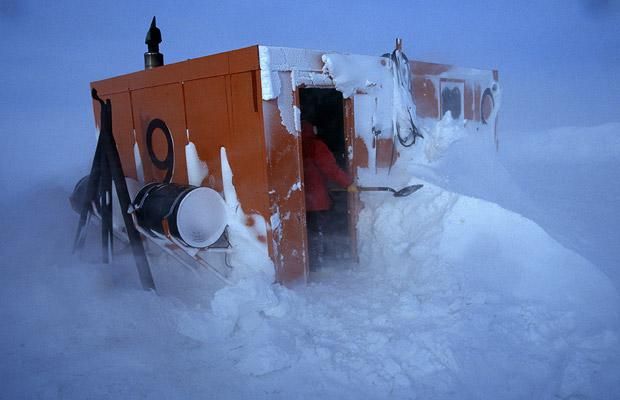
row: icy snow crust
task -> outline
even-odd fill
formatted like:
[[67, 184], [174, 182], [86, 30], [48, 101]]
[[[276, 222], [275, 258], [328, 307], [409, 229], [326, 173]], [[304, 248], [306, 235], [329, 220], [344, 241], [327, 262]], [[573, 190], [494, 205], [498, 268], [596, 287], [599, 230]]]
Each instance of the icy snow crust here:
[[[493, 147], [488, 138], [463, 128], [460, 122], [446, 118], [428, 134], [423, 146], [418, 146], [387, 176], [367, 172], [367, 179], [399, 186], [423, 181], [424, 188], [407, 198], [396, 198], [384, 193], [364, 193], [359, 225], [360, 265], [330, 265], [313, 275], [310, 285], [288, 289], [273, 283], [273, 265], [244, 222], [247, 218], [236, 199], [233, 174], [222, 151], [223, 181], [234, 245], [248, 249], [236, 255], [234, 284], [221, 289], [207, 271], [188, 271], [164, 256], [151, 259], [159, 295], [140, 290], [131, 256], [118, 245], [115, 265], [98, 265], [99, 256], [98, 227], [91, 228], [90, 249], [79, 260], [68, 255], [74, 225], [57, 222], [78, 220], [66, 204], [67, 193], [55, 189], [34, 193], [24, 206], [12, 204], [1, 235], [4, 266], [0, 289], [0, 314], [5, 327], [0, 332], [0, 369], [3, 398], [242, 398], [263, 399], [318, 398], [363, 399], [404, 398], [435, 399], [616, 398], [620, 390], [619, 296], [608, 279], [584, 258], [558, 244], [534, 222], [490, 202], [457, 193], [463, 170], [469, 183], [483, 195], [492, 196], [489, 171], [464, 169], [465, 165], [483, 163]], [[37, 230], [10, 229], [31, 220], [35, 214]], [[469, 159], [459, 165], [460, 151], [466, 149]], [[265, 231], [264, 221], [257, 220], [256, 231]], [[38, 252], [32, 252], [33, 239], [38, 243]], [[507, 178], [493, 178], [506, 186]]]

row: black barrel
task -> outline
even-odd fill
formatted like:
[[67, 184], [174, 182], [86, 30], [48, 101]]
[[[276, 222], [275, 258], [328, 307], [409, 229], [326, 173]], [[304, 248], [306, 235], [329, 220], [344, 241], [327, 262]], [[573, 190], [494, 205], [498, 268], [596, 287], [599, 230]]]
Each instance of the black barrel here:
[[170, 234], [187, 246], [198, 248], [206, 247], [214, 243], [222, 234], [226, 226], [226, 213], [225, 204], [221, 196], [212, 189], [172, 183], [152, 183], [143, 187], [138, 193], [134, 202], [138, 223], [142, 228], [164, 235]]
[[[86, 194], [90, 175], [86, 175], [79, 180], [76, 184], [70, 197], [69, 198], [70, 204], [73, 210], [80, 214], [86, 201]], [[100, 210], [99, 204], [97, 204], [97, 210]]]
[[[89, 181], [90, 175], [86, 175], [77, 182], [69, 199], [71, 207], [76, 212], [80, 214], [86, 200], [86, 194]], [[115, 226], [124, 226], [123, 213], [128, 210], [121, 210], [120, 205], [114, 184], [112, 190], [113, 214], [113, 222]], [[139, 182], [132, 178], [125, 178], [127, 188], [131, 199], [134, 199], [141, 185]], [[101, 207], [99, 199], [97, 199], [91, 203], [91, 210], [99, 217], [101, 213]]]

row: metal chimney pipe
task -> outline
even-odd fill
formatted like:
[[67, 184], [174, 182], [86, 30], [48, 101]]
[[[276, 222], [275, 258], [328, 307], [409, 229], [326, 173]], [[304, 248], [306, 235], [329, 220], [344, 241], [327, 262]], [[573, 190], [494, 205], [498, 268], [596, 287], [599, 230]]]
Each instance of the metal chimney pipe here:
[[156, 25], [156, 17], [154, 16], [152, 20], [151, 24], [146, 36], [145, 43], [148, 47], [148, 51], [144, 53], [144, 61], [146, 70], [155, 68], [164, 65], [164, 56], [159, 51], [159, 45], [162, 41], [161, 32]]

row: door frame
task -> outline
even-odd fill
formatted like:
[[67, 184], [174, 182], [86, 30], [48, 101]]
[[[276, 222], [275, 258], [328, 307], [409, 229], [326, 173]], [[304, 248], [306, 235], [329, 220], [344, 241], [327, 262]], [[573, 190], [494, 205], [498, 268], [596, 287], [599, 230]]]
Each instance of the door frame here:
[[[343, 133], [347, 155], [347, 172], [352, 178], [355, 184], [357, 181], [357, 161], [355, 155], [355, 130], [354, 103], [352, 97], [346, 98], [343, 95]], [[358, 192], [349, 192], [347, 195], [347, 218], [351, 257], [352, 261], [358, 264], [359, 260], [357, 241], [357, 225], [361, 204]], [[294, 106], [298, 108], [301, 115], [301, 109], [300, 90], [307, 89], [328, 89], [337, 90], [335, 85], [308, 85], [302, 84], [293, 88], [293, 98]], [[304, 204], [303, 214], [305, 230], [304, 239], [304, 248], [307, 255], [308, 253], [308, 245], [307, 222], [305, 219], [306, 212], [305, 199]], [[303, 153], [301, 139], [301, 132], [299, 132], [299, 159], [303, 161]], [[305, 264], [306, 278], [309, 274], [309, 257], [305, 257]], [[300, 180], [305, 188], [303, 168], [303, 163], [302, 161], [300, 172]]]

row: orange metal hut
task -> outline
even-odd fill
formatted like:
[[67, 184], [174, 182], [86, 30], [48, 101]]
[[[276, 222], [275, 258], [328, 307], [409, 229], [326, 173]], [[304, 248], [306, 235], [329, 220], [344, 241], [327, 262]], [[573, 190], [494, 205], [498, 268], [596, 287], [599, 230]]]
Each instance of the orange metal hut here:
[[[353, 56], [310, 50], [260, 46], [254, 46], [194, 59], [94, 82], [90, 85], [96, 89], [101, 97], [110, 99], [113, 106], [113, 130], [125, 176], [146, 181], [162, 181], [165, 172], [152, 162], [153, 156], [162, 161], [170, 150], [164, 135], [154, 134], [148, 149], [146, 129], [155, 118], [163, 121], [172, 135], [174, 164], [172, 182], [188, 184], [187, 154], [182, 150], [191, 141], [195, 146], [199, 158], [206, 163], [208, 174], [199, 184], [223, 192], [220, 152], [221, 147], [225, 147], [240, 205], [246, 213], [262, 216], [267, 230], [256, 239], [266, 246], [280, 283], [308, 278], [307, 238], [300, 123], [301, 114], [312, 114], [320, 128], [331, 132], [330, 145], [342, 164], [354, 178], [362, 168], [388, 168], [394, 162], [392, 137], [375, 136], [367, 109], [377, 102], [377, 91], [393, 89], [377, 87], [365, 73], [389, 67], [389, 57]], [[433, 122], [450, 110], [453, 118], [484, 126], [493, 134], [495, 130], [498, 72], [453, 67], [446, 65], [412, 61], [410, 65], [412, 93], [416, 104], [416, 118]], [[355, 260], [357, 215], [361, 205], [357, 193], [344, 194], [348, 235], [348, 254]], [[339, 81], [334, 62], [358, 77], [362, 84], [349, 86]], [[95, 103], [95, 119], [99, 117]]]

